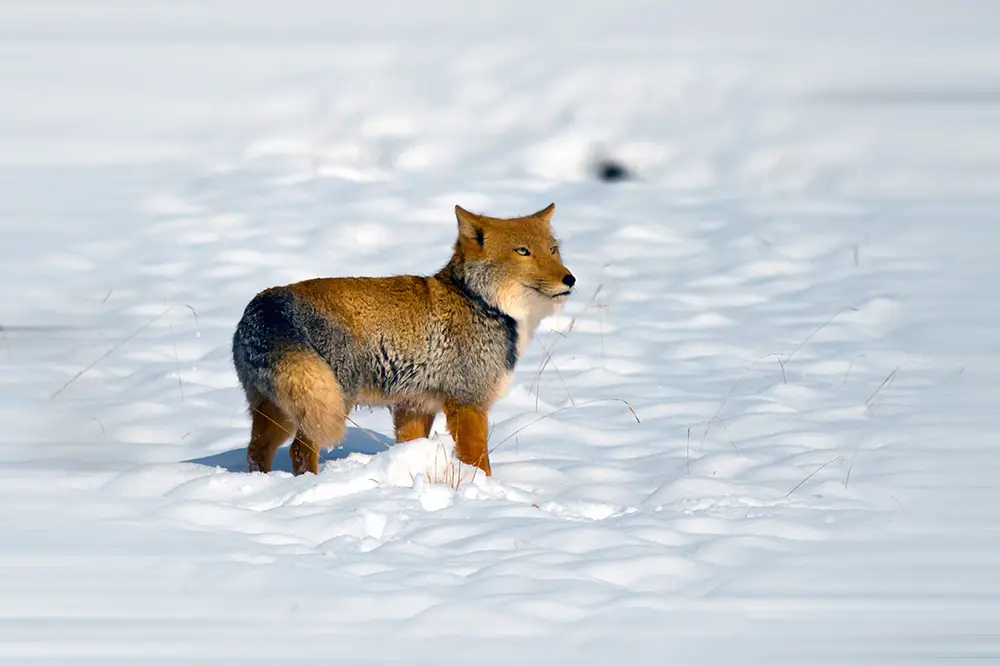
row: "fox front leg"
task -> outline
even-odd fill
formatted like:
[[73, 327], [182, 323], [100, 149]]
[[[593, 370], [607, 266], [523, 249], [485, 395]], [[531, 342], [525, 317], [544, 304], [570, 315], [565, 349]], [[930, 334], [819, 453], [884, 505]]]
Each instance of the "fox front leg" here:
[[393, 411], [393, 415], [395, 438], [398, 444], [417, 439], [429, 437], [435, 418], [435, 414], [415, 411], [405, 407], [396, 407]]
[[488, 455], [487, 441], [488, 431], [488, 422], [487, 411], [483, 408], [465, 405], [447, 404], [444, 407], [448, 430], [456, 444], [456, 453], [460, 461], [479, 468], [488, 476], [492, 476]]

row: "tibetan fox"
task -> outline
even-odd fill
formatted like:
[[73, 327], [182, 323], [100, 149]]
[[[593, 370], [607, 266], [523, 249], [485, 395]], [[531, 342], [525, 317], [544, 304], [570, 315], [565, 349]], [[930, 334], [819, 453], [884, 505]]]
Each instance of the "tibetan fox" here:
[[276, 450], [294, 434], [290, 452], [294, 474], [318, 473], [319, 451], [336, 447], [345, 435], [347, 416], [356, 405], [379, 405], [391, 408], [397, 443], [429, 436], [436, 413], [443, 410], [458, 459], [491, 475], [487, 444], [489, 408], [502, 396], [516, 364], [541, 319], [560, 310], [577, 281], [564, 264], [550, 224], [555, 205], [527, 216], [505, 219], [473, 214], [456, 205], [458, 232], [450, 261], [433, 276], [355, 277], [319, 278], [266, 289], [251, 299], [236, 328], [232, 343], [233, 362], [253, 418], [247, 454], [249, 471], [269, 472]]

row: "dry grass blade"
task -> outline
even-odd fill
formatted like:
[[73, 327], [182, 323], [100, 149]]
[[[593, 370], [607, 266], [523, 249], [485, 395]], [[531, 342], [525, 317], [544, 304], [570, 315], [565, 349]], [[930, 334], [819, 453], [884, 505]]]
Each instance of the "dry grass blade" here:
[[387, 450], [392, 447], [383, 441], [377, 438], [370, 430], [359, 425], [351, 418], [347, 415], [346, 420], [351, 424], [365, 434], [371, 439]]
[[793, 494], [799, 488], [806, 483], [814, 476], [831, 464], [842, 459], [838, 456], [828, 461], [820, 466], [808, 475], [786, 494], [785, 498], [787, 498]]
[[787, 355], [773, 352], [762, 355], [753, 361], [744, 371], [740, 377], [723, 399], [714, 415], [707, 423], [701, 439], [703, 443], [709, 432], [713, 423], [717, 420], [729, 399], [751, 370], [761, 361], [770, 357], [776, 357], [781, 370], [783, 383], [787, 383], [786, 366], [799, 351], [814, 337], [843, 313], [849, 311], [857, 311], [857, 307], [849, 306], [842, 309], [832, 316], [803, 339], [795, 349]]
[[855, 357], [849, 365], [846, 371], [843, 379], [843, 383], [846, 383], [857, 362], [858, 361], [866, 356], [864, 352]]
[[738, 459], [742, 460], [741, 454], [734, 440], [728, 430], [725, 420], [719, 418], [719, 423], [722, 427], [726, 435], [738, 458]]
[[685, 457], [686, 467], [686, 473], [690, 476], [690, 441], [691, 427], [689, 426], [687, 427], [686, 448], [686, 453]]
[[606, 369], [605, 352], [604, 327], [604, 310], [610, 307], [606, 304], [597, 300], [603, 288], [603, 284], [599, 284], [589, 302], [585, 310], [595, 307], [599, 310], [599, 328], [601, 359], [601, 365], [602, 369]]
[[553, 361], [552, 366], [557, 375], [570, 403], [575, 406], [575, 401], [568, 387], [568, 385], [563, 375]]
[[536, 400], [535, 401], [535, 410], [537, 414], [539, 406], [540, 394], [540, 386], [541, 376], [545, 368], [551, 363], [553, 369], [556, 373], [571, 404], [575, 404], [574, 400], [564, 377], [552, 359], [555, 349], [555, 344], [559, 343], [557, 340], [550, 349], [546, 349], [544, 345], [542, 345], [547, 352], [533, 382], [535, 389]]
[[[550, 348], [543, 343], [539, 342], [545, 353], [533, 380], [528, 389], [529, 394], [534, 390], [536, 397], [535, 408], [536, 414], [539, 408], [541, 375], [550, 363], [556, 372], [571, 404], [575, 403], [564, 377], [552, 359], [559, 340], [557, 339]], [[573, 315], [564, 333], [551, 328], [546, 337], [546, 342], [554, 332], [564, 340], [575, 328], [578, 315]], [[604, 308], [608, 306], [595, 302], [604, 285], [599, 284], [594, 293], [582, 311], [585, 312], [593, 307]], [[602, 357], [603, 359], [603, 315], [602, 313], [601, 326], [601, 335]]]
[[597, 399], [576, 404], [561, 408], [547, 414], [541, 416], [518, 428], [498, 443], [493, 447], [489, 449], [489, 453], [491, 453], [502, 444], [527, 428], [549, 418], [569, 410], [594, 404], [610, 402], [617, 402], [625, 405], [637, 423], [641, 422], [635, 410], [627, 400], [616, 398], [609, 398], [607, 399]]
[[73, 383], [103, 360], [110, 356], [125, 344], [134, 338], [173, 309], [172, 305], [150, 320], [98, 358], [84, 368], [79, 371], [49, 397], [54, 399]]
[[[425, 475], [429, 483], [442, 483], [457, 491], [462, 484], [462, 463], [459, 461], [453, 462], [448, 460], [449, 456], [442, 443], [437, 448], [435, 452], [434, 465], [434, 475], [432, 478], [430, 470]], [[442, 452], [445, 457], [445, 466], [441, 477], [438, 472], [438, 451]], [[474, 472], [473, 479], [476, 477]]]
[[707, 423], [702, 436], [702, 444], [709, 432], [712, 425], [718, 418], [728, 401], [749, 373], [759, 363], [767, 358], [779, 356], [778, 353], [772, 352], [763, 355], [754, 360], [744, 371], [720, 403], [716, 411]]
[[[551, 360], [556, 344], [558, 344], [558, 339], [551, 348], [546, 348], [544, 344], [540, 344], [546, 352], [533, 380], [533, 389], [536, 395], [535, 408], [537, 413], [540, 394], [540, 385], [541, 377], [546, 367]], [[532, 387], [529, 387], [529, 394], [532, 389]]]
[[892, 371], [866, 400], [865, 405], [870, 408], [872, 406], [872, 402], [884, 387], [888, 385], [893, 379], [901, 366], [897, 366]]
[[[869, 397], [865, 402], [866, 408], [866, 412], [870, 411], [874, 405], [873, 401], [884, 387], [890, 384], [901, 366], [896, 366]], [[854, 462], [868, 431], [870, 423], [865, 427], [852, 453], [845, 478], [844, 487], [847, 488], [852, 473]]]
[[842, 309], [828, 319], [828, 320], [818, 327], [803, 340], [784, 360], [782, 365], [789, 362], [809, 341], [824, 329], [843, 313], [849, 311], [857, 312], [857, 308], [853, 306], [849, 306]]
[[265, 413], [256, 408], [252, 410], [255, 414], [262, 416], [276, 426], [285, 433], [286, 437], [290, 437], [294, 435], [294, 431], [289, 429]]
[[185, 399], [180, 366], [179, 357], [174, 330], [171, 323], [170, 327], [172, 343], [175, 359], [175, 365], [181, 401], [183, 403]]
[[848, 486], [856, 456], [859, 451], [863, 441], [867, 433], [868, 427], [866, 426], [858, 440], [850, 459], [844, 483], [844, 487], [847, 488]]

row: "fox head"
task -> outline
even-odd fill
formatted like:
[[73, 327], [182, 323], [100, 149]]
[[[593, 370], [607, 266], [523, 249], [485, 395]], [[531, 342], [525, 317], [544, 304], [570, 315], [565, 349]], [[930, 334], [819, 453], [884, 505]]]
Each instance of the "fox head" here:
[[458, 232], [453, 261], [461, 267], [462, 279], [467, 286], [500, 310], [518, 320], [538, 320], [561, 309], [577, 280], [562, 262], [559, 245], [553, 234], [550, 222], [556, 206], [551, 205], [528, 216], [506, 219], [474, 214], [456, 205]]

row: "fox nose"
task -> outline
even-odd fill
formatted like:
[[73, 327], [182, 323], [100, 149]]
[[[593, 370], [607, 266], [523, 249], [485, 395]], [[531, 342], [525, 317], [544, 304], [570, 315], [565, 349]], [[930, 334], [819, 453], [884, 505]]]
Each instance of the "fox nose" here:
[[562, 283], [568, 287], [572, 287], [575, 285], [576, 279], [572, 274], [566, 274], [562, 279]]

